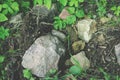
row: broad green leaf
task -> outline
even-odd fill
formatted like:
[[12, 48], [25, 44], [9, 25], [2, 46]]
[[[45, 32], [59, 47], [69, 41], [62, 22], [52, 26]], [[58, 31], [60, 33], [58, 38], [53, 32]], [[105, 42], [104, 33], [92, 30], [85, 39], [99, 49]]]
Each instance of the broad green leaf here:
[[76, 0], [74, 4], [75, 4], [75, 7], [78, 7], [78, 3], [79, 4], [77, 0]]
[[31, 80], [35, 80], [32, 76], [30, 79]]
[[13, 14], [14, 13], [13, 8], [12, 10], [9, 6], [8, 10], [10, 14]]
[[85, 17], [83, 16], [85, 15], [83, 10], [77, 10], [75, 13], [75, 15], [79, 18]]
[[74, 75], [80, 75], [82, 71], [80, 68], [80, 67], [73, 65], [75, 66], [70, 67], [69, 72]]
[[75, 11], [75, 7], [68, 7], [68, 9], [67, 9], [70, 14], [73, 14]]
[[72, 25], [70, 24], [75, 24], [73, 23], [77, 20], [76, 19], [75, 15], [71, 15], [66, 18], [66, 23]]
[[55, 69], [50, 69], [49, 72], [51, 74], [55, 74], [57, 70]]
[[69, 0], [59, 0], [60, 3], [64, 6], [66, 6], [68, 1]]
[[69, 6], [73, 6], [75, 4], [76, 0], [70, 0], [69, 5]]
[[110, 8], [112, 9], [110, 10], [114, 10], [112, 11], [116, 10], [116, 6], [114, 6]]
[[79, 2], [84, 2], [84, 0], [79, 0]]
[[8, 8], [9, 6], [6, 4], [2, 4], [3, 9], [4, 8]]
[[7, 15], [8, 13], [8, 9], [4, 9], [3, 11], [2, 9], [2, 14]]
[[51, 8], [52, 2], [51, 0], [44, 0], [44, 4], [49, 10]]
[[4, 15], [4, 14], [0, 13], [0, 22], [4, 22], [5, 21], [9, 19]]
[[0, 38], [4, 40], [5, 38], [5, 37], [9, 36], [9, 29], [5, 29], [2, 25], [0, 28]]
[[0, 12], [2, 9], [2, 5], [0, 3]]
[[23, 71], [23, 76], [28, 79], [30, 79], [32, 76], [31, 72], [29, 71], [31, 70], [25, 69]]
[[14, 11], [18, 12], [19, 10], [19, 4], [17, 2], [13, 2], [11, 6]]
[[3, 63], [5, 58], [5, 57], [0, 55], [0, 63]]
[[30, 6], [30, 2], [28, 1], [22, 1], [22, 5], [21, 6], [25, 8], [29, 8]]
[[33, 0], [34, 5], [38, 4], [41, 5], [43, 4], [43, 0]]

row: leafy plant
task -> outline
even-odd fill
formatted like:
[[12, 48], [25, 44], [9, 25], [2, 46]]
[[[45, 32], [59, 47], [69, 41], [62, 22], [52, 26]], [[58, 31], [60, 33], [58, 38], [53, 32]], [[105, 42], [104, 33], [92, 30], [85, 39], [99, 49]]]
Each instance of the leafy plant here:
[[107, 1], [105, 0], [99, 0], [101, 1], [96, 0], [97, 8], [98, 6], [97, 12], [99, 16], [99, 17], [103, 17], [106, 13], [106, 11]]
[[5, 58], [4, 56], [0, 55], [0, 64], [4, 62]]
[[65, 20], [66, 24], [70, 25], [75, 23], [76, 19], [76, 16], [75, 15], [72, 15], [68, 16]]
[[75, 60], [74, 56], [73, 58], [71, 54], [71, 59], [74, 64], [74, 65], [69, 69], [70, 73], [77, 75], [80, 75], [83, 71], [83, 70], [80, 65], [80, 64], [76, 58]]
[[50, 9], [52, 4], [52, 0], [33, 0], [34, 5], [38, 5], [37, 4], [39, 5], [43, 5], [47, 7], [49, 9]]
[[32, 75], [30, 71], [31, 70], [25, 69], [23, 71], [23, 75], [26, 79], [31, 80], [35, 80], [33, 76], [32, 78]]
[[5, 15], [5, 14], [0, 13], [0, 22], [3, 22], [8, 20], [8, 19]]
[[6, 73], [3, 66], [3, 62], [5, 61], [5, 56], [1, 55], [0, 56], [0, 71], [1, 77], [0, 75], [0, 80], [5, 80], [6, 78]]
[[105, 80], [110, 80], [110, 75], [107, 73], [101, 68], [99, 68], [100, 72], [102, 72], [104, 76]]
[[12, 0], [6, 0], [1, 4], [0, 5], [0, 22], [4, 22], [4, 21], [8, 20], [7, 15], [12, 14], [12, 15], [17, 13], [19, 10], [19, 5], [16, 1]]
[[59, 30], [57, 29], [61, 30], [65, 28], [66, 26], [66, 25], [65, 21], [60, 19], [59, 17], [55, 17], [54, 20], [55, 20], [54, 23], [54, 29]]
[[78, 7], [80, 5], [78, 4], [84, 2], [84, 0], [70, 0], [69, 5], [69, 6], [73, 6]]
[[[55, 69], [50, 69], [48, 73], [47, 72], [46, 76], [44, 80], [58, 80], [59, 78], [58, 79], [58, 74], [56, 72], [58, 71]], [[52, 76], [52, 77], [51, 78], [51, 76]]]
[[119, 16], [120, 14], [120, 6], [114, 6], [110, 9], [115, 12], [113, 13], [117, 16]]
[[5, 37], [9, 36], [9, 29], [6, 29], [2, 26], [0, 26], [0, 39], [3, 39], [4, 41]]
[[69, 70], [70, 73], [74, 75], [80, 75], [82, 70], [81, 69], [81, 68], [75, 65], [73, 66], [71, 66]]

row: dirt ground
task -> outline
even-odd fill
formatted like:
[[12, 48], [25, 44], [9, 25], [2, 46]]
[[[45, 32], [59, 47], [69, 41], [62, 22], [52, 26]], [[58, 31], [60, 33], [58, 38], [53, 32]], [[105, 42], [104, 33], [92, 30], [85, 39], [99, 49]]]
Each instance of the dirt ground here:
[[[4, 64], [6, 72], [7, 72], [7, 76], [6, 76], [8, 80], [25, 80], [27, 79], [23, 78], [23, 74], [22, 72], [23, 68], [21, 65], [22, 57], [26, 49], [28, 49], [31, 44], [35, 41], [35, 39], [42, 35], [49, 34], [49, 32], [53, 29], [52, 24], [53, 24], [51, 19], [50, 21], [42, 20], [46, 22], [44, 23], [41, 23], [39, 27], [37, 24], [34, 18], [37, 18], [35, 17], [30, 17], [34, 15], [31, 14], [29, 13], [24, 17], [23, 22], [18, 22], [19, 25], [15, 26], [14, 24], [10, 24], [6, 23], [3, 25], [9, 26], [10, 30], [10, 37], [8, 37], [4, 42], [3, 40], [2, 46], [3, 46], [1, 50], [2, 53], [0, 54], [3, 54], [7, 56], [6, 61]], [[89, 78], [95, 76], [93, 77], [99, 78], [102, 80], [103, 80], [104, 75], [100, 72], [99, 68], [105, 69], [104, 70], [104, 71], [111, 75], [120, 75], [120, 66], [118, 65], [114, 49], [116, 44], [120, 43], [120, 26], [119, 24], [115, 25], [110, 25], [113, 24], [108, 22], [104, 24], [99, 23], [99, 19], [97, 22], [97, 31], [92, 38], [89, 43], [86, 43], [86, 46], [84, 50], [86, 53], [86, 55], [90, 61], [90, 66], [89, 70], [86, 71], [86, 76], [80, 77], [78, 77], [78, 80], [89, 80]], [[63, 32], [65, 32], [64, 30]]]

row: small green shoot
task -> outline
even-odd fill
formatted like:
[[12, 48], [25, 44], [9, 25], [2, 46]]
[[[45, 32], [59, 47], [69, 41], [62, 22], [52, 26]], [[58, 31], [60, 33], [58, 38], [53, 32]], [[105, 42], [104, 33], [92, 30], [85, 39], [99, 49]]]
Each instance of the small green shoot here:
[[0, 63], [3, 63], [5, 59], [5, 57], [1, 55], [0, 56]]
[[65, 21], [61, 20], [59, 17], [55, 17], [54, 20], [55, 20], [54, 23], [54, 29], [59, 30], [61, 30], [65, 28], [66, 26], [66, 25]]
[[9, 36], [9, 29], [6, 29], [2, 26], [0, 26], [0, 39], [4, 39], [3, 40], [7, 37]]
[[114, 6], [110, 9], [115, 12], [113, 13], [117, 16], [119, 16], [120, 14], [120, 6]]
[[50, 9], [52, 4], [52, 0], [33, 0], [34, 5], [38, 5], [37, 4], [39, 5], [43, 5], [47, 7], [49, 9]]
[[30, 70], [26, 69], [23, 70], [23, 75], [26, 79], [31, 80], [35, 80], [33, 76], [32, 78], [32, 72], [31, 74]]

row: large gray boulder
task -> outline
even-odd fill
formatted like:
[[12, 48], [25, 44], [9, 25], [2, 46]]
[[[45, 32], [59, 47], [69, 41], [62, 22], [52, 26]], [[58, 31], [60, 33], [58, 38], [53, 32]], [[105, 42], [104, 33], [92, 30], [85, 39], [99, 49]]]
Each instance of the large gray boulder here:
[[[54, 35], [50, 34], [43, 36], [42, 36], [37, 39], [36, 40], [25, 53], [23, 57], [22, 64], [23, 67], [31, 70], [31, 72], [35, 75], [39, 77], [45, 77], [45, 75], [49, 70], [55, 68], [53, 69], [58, 69], [58, 64], [60, 56], [64, 54], [65, 52], [65, 47], [64, 47], [62, 42], [59, 40], [60, 36], [58, 39], [57, 35], [58, 37], [57, 31], [55, 32], [54, 30]], [[58, 32], [60, 35], [64, 35], [62, 33]], [[57, 34], [55, 37], [55, 33]]]

